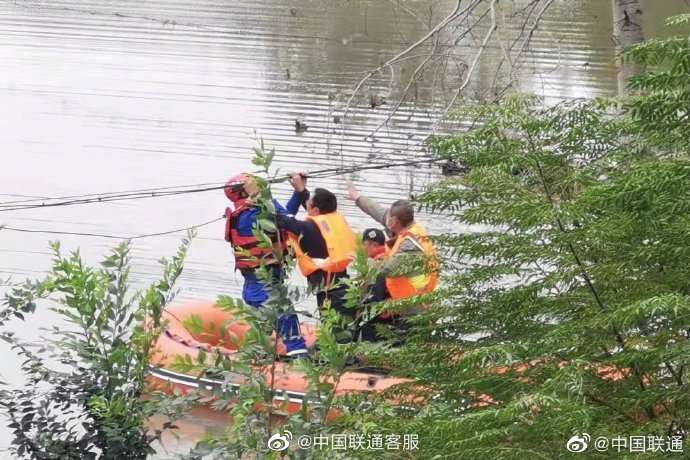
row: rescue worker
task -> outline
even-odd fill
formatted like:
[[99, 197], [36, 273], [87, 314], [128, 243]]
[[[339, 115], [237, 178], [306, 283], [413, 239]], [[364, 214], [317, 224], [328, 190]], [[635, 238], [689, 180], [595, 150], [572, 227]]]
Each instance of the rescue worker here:
[[362, 243], [369, 259], [379, 260], [385, 257], [386, 253], [386, 248], [385, 244], [386, 238], [384, 232], [378, 229], [371, 228], [364, 230], [362, 237]]
[[[399, 300], [433, 291], [437, 284], [438, 278], [435, 249], [425, 229], [414, 221], [414, 208], [408, 200], [397, 200], [387, 210], [369, 198], [360, 195], [351, 183], [348, 188], [348, 198], [356, 203], [361, 210], [386, 227], [391, 237], [386, 243], [387, 250], [380, 268], [381, 274], [372, 288], [369, 302], [378, 302], [386, 299]], [[398, 315], [390, 312], [385, 312], [362, 327], [361, 336], [362, 340], [376, 340], [381, 339], [374, 330], [374, 323], [387, 322], [404, 328], [405, 324]], [[410, 258], [423, 258], [428, 265], [422, 270], [410, 263]]]
[[[369, 308], [371, 304], [385, 300], [388, 296], [385, 284], [385, 278], [381, 273], [376, 280], [369, 288], [369, 296], [365, 302], [365, 305], [358, 312], [360, 322], [358, 334], [361, 341], [377, 341], [381, 339], [378, 335], [376, 329], [376, 324], [386, 324], [393, 326], [390, 322], [391, 317], [387, 317], [385, 313], [373, 318], [370, 317]], [[386, 237], [385, 233], [378, 229], [370, 228], [363, 231], [362, 244], [372, 266], [376, 266], [377, 262], [383, 260], [387, 256]]]
[[[310, 289], [316, 291], [317, 303], [320, 311], [327, 299], [335, 311], [350, 322], [354, 320], [354, 311], [346, 307], [345, 302], [346, 287], [339, 283], [347, 276], [347, 267], [350, 263], [356, 248], [355, 235], [346, 220], [337, 210], [337, 197], [326, 189], [318, 188], [310, 195], [306, 188], [306, 178], [299, 174], [292, 174], [290, 181], [296, 193], [309, 196], [305, 204], [308, 215], [304, 221], [285, 214], [277, 216], [278, 227], [289, 233], [288, 241], [295, 253], [299, 270], [306, 278]], [[344, 331], [336, 331], [336, 337], [340, 342], [350, 341]]]
[[[233, 204], [234, 209], [226, 208], [226, 223], [225, 238], [233, 247], [235, 262], [235, 269], [240, 271], [244, 279], [242, 294], [243, 301], [252, 307], [260, 308], [269, 296], [269, 286], [257, 277], [255, 272], [259, 264], [259, 259], [263, 259], [270, 270], [273, 283], [282, 283], [284, 278], [284, 269], [280, 261], [276, 260], [271, 249], [259, 247], [259, 243], [253, 233], [253, 228], [257, 222], [261, 210], [251, 204], [251, 197], [258, 193], [259, 189], [254, 178], [248, 174], [241, 174], [231, 178], [224, 189], [225, 195]], [[297, 314], [283, 314], [277, 319], [276, 330], [285, 345], [288, 356], [295, 358], [306, 357], [308, 353], [304, 339], [301, 334]], [[297, 212], [305, 197], [296, 191], [284, 207], [273, 198], [272, 202], [278, 215], [285, 215]], [[277, 233], [270, 236], [279, 251], [283, 249]]]

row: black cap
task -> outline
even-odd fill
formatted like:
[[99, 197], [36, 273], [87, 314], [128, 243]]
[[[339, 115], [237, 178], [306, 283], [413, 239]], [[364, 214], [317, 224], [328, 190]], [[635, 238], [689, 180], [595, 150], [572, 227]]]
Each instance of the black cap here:
[[385, 234], [380, 230], [375, 228], [372, 228], [364, 230], [363, 235], [363, 241], [371, 241], [382, 245], [385, 244]]

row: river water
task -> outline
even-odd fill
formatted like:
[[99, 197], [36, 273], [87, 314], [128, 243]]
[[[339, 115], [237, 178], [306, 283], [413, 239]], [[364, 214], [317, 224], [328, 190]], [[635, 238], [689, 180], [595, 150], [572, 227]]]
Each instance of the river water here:
[[[411, 159], [425, 154], [419, 142], [434, 129], [435, 117], [466, 78], [462, 62], [471, 63], [481, 44], [490, 17], [484, 16], [475, 32], [449, 48], [449, 33], [435, 52], [452, 56], [441, 60], [410, 89], [410, 96], [387, 125], [377, 130], [396, 105], [409, 78], [431, 48], [416, 49], [420, 56], [374, 76], [354, 100], [344, 124], [341, 118], [352, 89], [370, 71], [418, 39], [453, 9], [456, 1], [348, 0], [150, 0], [58, 0], [44, 1], [0, 0], [0, 202], [196, 183], [220, 183], [237, 172], [255, 169], [250, 162], [258, 137], [277, 151], [275, 166], [283, 171], [379, 164]], [[608, 0], [556, 0], [544, 15], [527, 51], [515, 87], [552, 100], [615, 94], [616, 86], [610, 5]], [[220, 216], [227, 203], [219, 191], [114, 203], [0, 212], [0, 224], [19, 229], [135, 236], [191, 226]], [[0, 230], [0, 278], [39, 278], [51, 265], [48, 239], [59, 239], [66, 250], [79, 248], [87, 263], [96, 263], [116, 241], [111, 239]], [[191, 249], [181, 281], [179, 299], [212, 299], [221, 294], [238, 295], [241, 278], [233, 273], [230, 250], [224, 241], [222, 221], [202, 228]], [[416, 192], [440, 174], [436, 168], [417, 166], [362, 172], [353, 178], [361, 191], [386, 203]], [[503, 79], [493, 84], [496, 66], [503, 55], [500, 43], [508, 43], [521, 32], [521, 21], [507, 12], [499, 13], [499, 40], [490, 40], [469, 79], [461, 100], [493, 95]], [[142, 286], [159, 276], [158, 258], [173, 254], [182, 233], [136, 240], [133, 247], [135, 285]], [[686, 0], [644, 1], [646, 36], [659, 35], [665, 16], [690, 10]], [[39, 338], [41, 328], [56, 320], [46, 311], [28, 325], [12, 323], [28, 337]], [[10, 351], [0, 347], [4, 359], [0, 379], [22, 384]], [[357, 230], [373, 224], [343, 199], [341, 208]], [[343, 196], [346, 177], [341, 175], [319, 180], [315, 185], [327, 187]], [[420, 219], [434, 231], [448, 230], [451, 224], [424, 214]], [[197, 436], [203, 416], [182, 433], [182, 444]], [[278, 185], [275, 195], [284, 201], [290, 190]], [[296, 133], [295, 120], [310, 126], [305, 132]], [[0, 449], [8, 444], [8, 434], [0, 430]], [[529, 2], [519, 0], [510, 7], [513, 12]]]

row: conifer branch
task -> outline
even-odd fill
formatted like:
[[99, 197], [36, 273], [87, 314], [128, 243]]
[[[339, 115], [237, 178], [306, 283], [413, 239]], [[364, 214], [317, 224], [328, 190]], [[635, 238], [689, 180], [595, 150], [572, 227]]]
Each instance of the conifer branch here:
[[[558, 215], [558, 211], [553, 199], [550, 188], [547, 181], [542, 167], [537, 155], [538, 150], [530, 134], [526, 133], [530, 147], [535, 154], [535, 164], [537, 168], [541, 184], [551, 209], [554, 213], [554, 217], [556, 221], [559, 231], [564, 234], [568, 233], [562, 221]], [[567, 245], [585, 281], [597, 304], [603, 312], [607, 310], [597, 290], [594, 286], [589, 275], [582, 262], [572, 242], [568, 240]], [[645, 390], [646, 388], [642, 374], [639, 369], [638, 364], [634, 362], [633, 367], [633, 372], [637, 380], [641, 390]], [[616, 327], [612, 327], [614, 335], [622, 350], [628, 349], [623, 337]], [[654, 414], [652, 408], [647, 409], [650, 418], [654, 418]]]

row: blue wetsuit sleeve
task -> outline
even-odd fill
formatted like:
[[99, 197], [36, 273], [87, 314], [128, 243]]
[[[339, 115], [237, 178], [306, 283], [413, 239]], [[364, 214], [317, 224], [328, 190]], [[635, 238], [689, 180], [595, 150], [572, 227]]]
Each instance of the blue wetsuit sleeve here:
[[[287, 209], [280, 204], [276, 199], [272, 199], [272, 202], [275, 208], [276, 212], [277, 215], [294, 214], [294, 213], [289, 212], [289, 208]], [[288, 205], [290, 204], [288, 201]]]
[[300, 205], [303, 205], [309, 197], [309, 192], [306, 190], [301, 192], [294, 191], [291, 197], [286, 204], [285, 208], [286, 208], [288, 214], [294, 215], [298, 213]]
[[[240, 214], [238, 221], [238, 233], [242, 236], [249, 236], [253, 235], [253, 228], [257, 221], [260, 211], [258, 208], [252, 208]], [[274, 204], [277, 216], [288, 216], [289, 210], [284, 207], [277, 201], [273, 199], [273, 204]], [[295, 199], [296, 204], [295, 207], [299, 207], [299, 200]]]
[[242, 236], [253, 236], [253, 227], [257, 219], [259, 213], [258, 209], [250, 209], [240, 214], [238, 221], [237, 228], [238, 233]]

